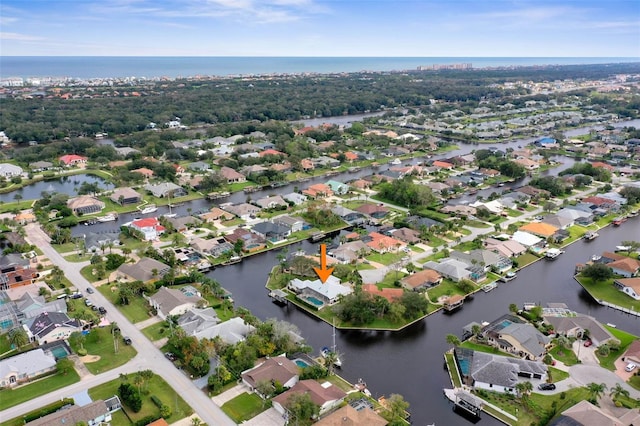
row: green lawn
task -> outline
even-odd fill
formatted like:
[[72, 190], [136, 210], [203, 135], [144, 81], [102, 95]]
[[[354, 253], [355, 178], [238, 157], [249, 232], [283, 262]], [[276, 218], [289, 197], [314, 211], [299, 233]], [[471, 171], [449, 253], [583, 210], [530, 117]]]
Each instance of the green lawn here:
[[538, 260], [539, 258], [533, 254], [531, 253], [524, 253], [516, 258], [516, 259], [518, 263], [518, 268], [521, 268], [534, 262]]
[[147, 301], [141, 297], [133, 297], [130, 301], [129, 305], [120, 305], [118, 298], [118, 291], [112, 291], [108, 285], [103, 285], [97, 288], [111, 303], [115, 305], [130, 322], [136, 323], [150, 318], [149, 311], [149, 306]]
[[578, 359], [576, 355], [571, 348], [563, 348], [557, 345], [556, 345], [549, 352], [552, 357], [568, 366], [574, 365], [578, 363]]
[[[125, 364], [137, 354], [136, 350], [132, 346], [123, 344], [121, 336], [116, 336], [117, 342], [114, 343], [114, 337], [111, 333], [111, 327], [95, 328], [87, 335], [83, 345], [86, 350], [88, 355], [97, 355], [101, 357], [98, 361], [84, 364], [90, 372], [94, 374], [99, 374]], [[72, 345], [72, 349], [77, 352], [80, 347]], [[117, 343], [117, 354], [115, 351], [115, 343]]]
[[628, 309], [632, 309], [636, 311], [640, 311], [640, 300], [636, 300], [625, 294], [617, 290], [613, 285], [613, 278], [605, 281], [594, 283], [592, 279], [590, 278], [578, 276], [577, 278], [580, 283], [596, 300], [603, 300], [608, 302]]
[[550, 382], [559, 382], [566, 379], [570, 376], [568, 372], [549, 366], [548, 369]]
[[463, 384], [457, 370], [455, 363], [455, 360], [452, 353], [446, 353], [445, 356], [446, 364], [452, 379], [452, 383], [454, 387], [459, 387]]
[[22, 386], [16, 389], [6, 389], [0, 390], [0, 411], [30, 400], [58, 389], [63, 388], [79, 381], [80, 377], [75, 370], [71, 370], [66, 375], [60, 374], [56, 374], [27, 385]]
[[382, 254], [373, 252], [369, 255], [365, 257], [367, 260], [383, 264], [388, 265], [392, 263], [397, 262], [402, 259], [402, 257], [406, 255], [403, 253], [396, 253], [390, 252]]
[[239, 424], [254, 417], [266, 409], [267, 405], [257, 394], [253, 393], [250, 394], [245, 392], [241, 394], [229, 401], [223, 404], [221, 408], [235, 423]]
[[427, 290], [428, 296], [429, 294], [429, 299], [435, 303], [439, 297], [444, 296], [450, 296], [456, 294], [464, 296], [466, 295], [455, 283], [445, 278], [442, 283], [434, 287]]
[[169, 328], [166, 322], [162, 320], [162, 322], [157, 323], [147, 327], [141, 330], [144, 335], [152, 341], [156, 341], [169, 336], [170, 332]]
[[635, 375], [631, 377], [628, 382], [632, 387], [638, 390], [640, 390], [640, 377], [639, 375]]
[[615, 360], [623, 354], [631, 343], [638, 338], [638, 337], [619, 329], [610, 327], [606, 325], [604, 327], [617, 339], [621, 342], [620, 347], [618, 351], [611, 351], [609, 355], [605, 357], [599, 355], [596, 350], [596, 356], [598, 357], [601, 366], [610, 370], [615, 371], [615, 366], [614, 364]]
[[[157, 415], [159, 410], [150, 398], [152, 394], [156, 396], [164, 403], [172, 408], [172, 415], [166, 419], [170, 424], [191, 415], [193, 411], [189, 405], [183, 400], [181, 396], [170, 387], [160, 376], [155, 375], [150, 381], [144, 385], [142, 392], [142, 409], [137, 413], [135, 413], [125, 405], [126, 412], [134, 422], [139, 420], [149, 415]], [[89, 389], [88, 393], [93, 400], [106, 399], [117, 394], [117, 390], [122, 382], [121, 377], [93, 388]], [[129, 382], [133, 384], [133, 373], [126, 376]], [[113, 422], [113, 424], [122, 424]]]

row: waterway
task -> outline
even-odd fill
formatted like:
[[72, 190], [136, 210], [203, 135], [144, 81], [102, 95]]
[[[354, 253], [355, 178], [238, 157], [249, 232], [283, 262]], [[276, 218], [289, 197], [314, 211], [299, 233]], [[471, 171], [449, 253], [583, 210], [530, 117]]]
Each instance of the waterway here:
[[[600, 231], [600, 237], [590, 242], [579, 241], [568, 247], [565, 253], [553, 261], [542, 260], [519, 271], [516, 279], [500, 285], [489, 293], [480, 292], [465, 303], [462, 309], [450, 315], [438, 312], [400, 332], [336, 331], [336, 342], [343, 364], [340, 374], [353, 383], [360, 378], [364, 379], [375, 397], [399, 392], [411, 405], [410, 409], [415, 426], [434, 423], [441, 425], [463, 425], [468, 421], [452, 412], [451, 405], [442, 397], [442, 389], [451, 385], [443, 363], [443, 353], [449, 348], [444, 337], [449, 333], [461, 336], [463, 326], [473, 321], [490, 321], [508, 312], [508, 304], [563, 302], [576, 311], [592, 315], [602, 322], [615, 324], [621, 329], [640, 334], [640, 319], [597, 305], [572, 277], [575, 264], [586, 261], [593, 254], [612, 249], [623, 240], [640, 240], [640, 218], [632, 218], [620, 227], [610, 227]], [[236, 306], [244, 306], [260, 319], [276, 318], [297, 324], [308, 343], [317, 350], [332, 343], [332, 327], [293, 306], [282, 307], [271, 302], [264, 286], [269, 270], [278, 263], [276, 251], [256, 255], [242, 263], [217, 269], [208, 274], [232, 292]], [[300, 248], [310, 253], [318, 253], [317, 245], [303, 242], [289, 248], [290, 252]], [[496, 425], [501, 423], [485, 414], [480, 422], [484, 425]]]
[[76, 175], [64, 176], [49, 180], [39, 181], [12, 192], [0, 194], [0, 201], [6, 203], [15, 201], [17, 194], [22, 200], [41, 199], [43, 192], [56, 193], [64, 193], [72, 197], [77, 196], [77, 191], [83, 183], [88, 183], [92, 184], [97, 183], [99, 187], [105, 190], [114, 188], [114, 185], [97, 176], [88, 174], [78, 174]]

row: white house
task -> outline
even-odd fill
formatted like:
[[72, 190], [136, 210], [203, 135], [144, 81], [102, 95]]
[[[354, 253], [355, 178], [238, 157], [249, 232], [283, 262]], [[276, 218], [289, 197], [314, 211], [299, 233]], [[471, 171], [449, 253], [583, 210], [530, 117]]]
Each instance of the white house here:
[[6, 359], [0, 360], [0, 387], [6, 388], [15, 386], [23, 382], [41, 375], [56, 370], [56, 362], [54, 356], [50, 353], [46, 353], [41, 349], [35, 349]]
[[635, 277], [631, 278], [623, 278], [614, 280], [615, 287], [624, 293], [636, 300], [640, 300], [640, 277]]
[[20, 167], [12, 164], [6, 163], [0, 163], [0, 176], [7, 178], [9, 178], [22, 175], [23, 171], [24, 170]]
[[196, 308], [204, 299], [198, 296], [189, 296], [185, 294], [180, 290], [172, 289], [162, 286], [157, 293], [148, 298], [149, 304], [157, 310], [157, 313], [160, 318], [165, 319], [170, 316], [182, 315], [188, 311], [188, 310]]
[[296, 279], [291, 280], [288, 287], [297, 294], [299, 299], [306, 301], [320, 308], [326, 305], [336, 304], [341, 296], [345, 296], [353, 292], [352, 288], [348, 286], [342, 285], [339, 278], [330, 275], [325, 283], [318, 279], [312, 281]]

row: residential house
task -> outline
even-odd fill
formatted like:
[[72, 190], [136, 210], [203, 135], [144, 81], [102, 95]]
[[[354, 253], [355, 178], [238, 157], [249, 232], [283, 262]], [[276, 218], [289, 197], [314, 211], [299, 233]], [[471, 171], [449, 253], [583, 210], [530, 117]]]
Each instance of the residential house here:
[[72, 210], [74, 214], [79, 215], [97, 213], [103, 210], [105, 206], [105, 203], [98, 199], [92, 196], [85, 195], [74, 198], [67, 201], [67, 206]]
[[418, 244], [421, 240], [420, 236], [420, 232], [417, 231], [410, 228], [402, 227], [403, 228], [395, 229], [390, 232], [390, 236], [404, 242], [408, 244]]
[[590, 316], [572, 312], [568, 314], [557, 315], [553, 310], [544, 309], [543, 314], [544, 322], [552, 326], [556, 334], [572, 338], [582, 338], [587, 330], [590, 339], [596, 347], [616, 339], [603, 325], [594, 318]]
[[204, 162], [200, 161], [196, 161], [191, 163], [187, 165], [187, 169], [198, 172], [207, 172], [211, 169], [210, 165]]
[[586, 400], [582, 400], [561, 413], [561, 415], [551, 422], [549, 426], [566, 426], [570, 425], [591, 426], [610, 426], [635, 425], [640, 423], [640, 415], [637, 410], [627, 409], [622, 408], [616, 409], [615, 413], [608, 410], [606, 411]]
[[540, 167], [539, 163], [535, 161], [528, 158], [516, 158], [518, 159], [513, 160], [513, 162], [522, 166], [527, 170], [535, 170], [539, 168]]
[[399, 288], [388, 288], [384, 287], [379, 289], [376, 284], [362, 284], [362, 291], [371, 295], [376, 296], [382, 297], [391, 303], [399, 300], [404, 295], [404, 290]]
[[340, 161], [336, 159], [326, 156], [318, 156], [320, 157], [315, 157], [311, 159], [311, 160], [315, 169], [319, 167], [322, 168], [335, 168], [340, 166]]
[[526, 252], [527, 248], [518, 242], [514, 240], [500, 240], [492, 238], [486, 238], [483, 243], [484, 247], [488, 250], [490, 250], [500, 254], [505, 257], [510, 258], [519, 256]]
[[166, 231], [165, 227], [160, 224], [159, 220], [155, 217], [149, 217], [135, 220], [129, 223], [128, 226], [133, 229], [141, 233], [144, 240], [149, 241], [156, 240]]
[[243, 220], [247, 221], [252, 219], [261, 212], [262, 209], [259, 207], [251, 204], [245, 203], [240, 203], [238, 204], [226, 205], [222, 207], [222, 210], [233, 214]]
[[386, 426], [389, 422], [374, 411], [374, 410], [368, 407], [364, 407], [357, 409], [348, 404], [320, 419], [313, 425], [318, 426], [355, 426], [359, 425], [376, 426]]
[[[313, 280], [306, 280], [294, 279], [289, 282], [288, 288], [297, 294], [298, 299], [307, 301], [313, 297], [313, 302], [319, 309], [325, 305], [331, 305], [337, 303], [341, 297], [353, 293], [352, 288], [341, 284], [340, 279], [330, 275], [328, 279], [323, 284], [319, 279]], [[316, 302], [316, 300], [323, 304], [319, 306]]]
[[624, 256], [617, 254], [618, 253], [603, 252], [601, 256], [596, 262], [604, 263], [611, 268], [614, 274], [628, 278], [636, 276], [640, 270], [640, 261]]
[[336, 205], [330, 210], [335, 214], [343, 220], [351, 225], [360, 225], [365, 223], [365, 216], [358, 212], [339, 205]]
[[254, 201], [254, 203], [263, 209], [286, 208], [290, 205], [279, 195], [271, 196], [264, 197]]
[[122, 206], [130, 204], [140, 204], [142, 197], [138, 192], [131, 188], [125, 187], [116, 189], [110, 196], [110, 199], [115, 203], [122, 205]]
[[[253, 391], [258, 392], [257, 387], [259, 382], [267, 381], [271, 383], [278, 383], [284, 388], [291, 388], [298, 382], [300, 370], [296, 363], [288, 359], [283, 355], [269, 358], [256, 366], [241, 373], [242, 383]], [[263, 398], [267, 396], [262, 395]]]
[[242, 241], [243, 251], [250, 252], [260, 250], [266, 247], [266, 242], [264, 238], [257, 234], [246, 229], [242, 228], [235, 228], [233, 232], [224, 236], [224, 238], [232, 244], [235, 245], [238, 241]]
[[272, 164], [269, 168], [274, 171], [281, 173], [287, 173], [291, 171], [292, 169], [292, 165], [289, 161], [285, 161], [281, 163]]
[[341, 195], [347, 194], [349, 191], [349, 186], [341, 182], [339, 182], [334, 180], [330, 180], [326, 182], [326, 186], [328, 186], [334, 194]]
[[286, 226], [289, 228], [291, 233], [302, 231], [307, 226], [306, 222], [302, 219], [298, 217], [288, 216], [287, 214], [282, 216], [278, 216], [272, 219], [274, 223]]
[[119, 278], [122, 278], [127, 280], [147, 282], [156, 279], [160, 279], [171, 269], [170, 266], [151, 258], [144, 257], [134, 264], [126, 263], [122, 264], [116, 271]]
[[53, 163], [46, 161], [39, 161], [31, 163], [27, 166], [34, 172], [40, 172], [48, 170], [52, 168], [53, 168]]
[[53, 342], [59, 340], [66, 340], [74, 332], [81, 331], [83, 325], [81, 321], [74, 318], [70, 318], [66, 313], [60, 312], [44, 312], [26, 321], [24, 327], [27, 332], [30, 341], [36, 342], [41, 345]]
[[522, 381], [533, 381], [539, 383], [544, 383], [548, 375], [548, 367], [543, 363], [470, 350], [463, 348], [455, 348], [454, 353], [456, 361], [460, 366], [460, 360], [468, 361], [467, 367], [463, 369], [464, 381], [476, 389], [481, 389], [503, 393], [515, 393], [517, 384]]
[[66, 166], [73, 166], [77, 165], [84, 164], [87, 162], [87, 157], [84, 157], [79, 155], [71, 154], [60, 156], [58, 161]]
[[55, 299], [47, 303], [44, 296], [34, 296], [27, 290], [24, 294], [14, 301], [13, 304], [18, 313], [17, 317], [22, 321], [34, 318], [45, 312], [56, 312], [67, 313], [67, 305], [65, 300], [61, 299]]
[[542, 238], [548, 238], [552, 236], [557, 232], [559, 228], [549, 224], [541, 222], [531, 222], [520, 227], [519, 230], [523, 232], [527, 232]]
[[74, 405], [59, 410], [30, 422], [32, 426], [74, 425], [85, 424], [89, 426], [95, 426], [109, 424], [112, 420], [112, 415], [108, 406], [104, 400], [96, 400], [84, 405]]
[[515, 317], [507, 314], [492, 322], [483, 329], [483, 334], [487, 339], [488, 343], [504, 351], [532, 360], [540, 359], [545, 353], [551, 339], [540, 332], [533, 325], [526, 323]]
[[104, 254], [104, 250], [111, 247], [120, 245], [120, 232], [112, 231], [113, 232], [98, 233], [90, 232], [84, 235], [84, 250], [88, 252], [93, 253], [98, 252], [100, 249]]
[[0, 163], [0, 177], [3, 177], [8, 179], [12, 177], [19, 176], [21, 176], [23, 172], [22, 168], [16, 165], [8, 163]]
[[516, 231], [512, 236], [512, 240], [528, 248], [535, 247], [539, 246], [544, 243], [545, 240], [539, 237], [528, 232], [520, 231]]
[[556, 214], [554, 215], [549, 215], [544, 217], [540, 222], [551, 225], [561, 230], [565, 230], [570, 227], [574, 225], [574, 221], [566, 216], [561, 216]]
[[369, 234], [370, 240], [366, 244], [370, 249], [379, 253], [384, 253], [396, 251], [396, 252], [405, 248], [407, 245], [406, 243], [398, 239], [385, 235], [381, 234], [377, 232], [373, 232]]
[[154, 174], [154, 171], [148, 168], [144, 167], [140, 168], [131, 170], [132, 173], [137, 173], [143, 175], [146, 180], [153, 178]]
[[568, 206], [568, 207], [560, 209], [556, 214], [558, 216], [565, 217], [570, 220], [577, 224], [583, 225], [587, 225], [591, 224], [594, 220], [594, 215], [589, 210], [589, 212], [572, 208], [572, 206]]
[[[249, 177], [253, 176], [257, 176], [262, 174], [269, 170], [268, 168], [258, 164], [254, 164], [256, 165], [251, 165], [243, 167], [241, 170], [244, 175]], [[247, 156], [251, 154], [245, 154], [242, 156]], [[257, 154], [253, 154], [256, 156], [257, 158]]]
[[260, 152], [259, 151], [259, 156], [262, 158], [269, 156], [286, 156], [286, 154], [282, 152], [278, 151], [274, 149], [267, 149]]
[[292, 203], [297, 206], [301, 205], [307, 201], [307, 197], [305, 195], [293, 192], [283, 195], [283, 198], [287, 201]]
[[140, 151], [136, 149], [129, 147], [116, 147], [115, 149], [118, 154], [123, 157], [126, 157], [131, 154], [140, 154]]
[[266, 240], [270, 241], [273, 243], [286, 240], [288, 236], [291, 232], [291, 229], [287, 225], [267, 221], [256, 223], [252, 228], [252, 231], [260, 236]]
[[614, 280], [614, 286], [621, 291], [636, 300], [640, 300], [640, 277], [634, 277], [632, 278], [619, 278]]
[[370, 182], [363, 179], [359, 179], [351, 182], [350, 181], [350, 185], [354, 188], [362, 190], [370, 188], [371, 184]]
[[320, 407], [319, 415], [321, 416], [340, 405], [346, 396], [346, 393], [342, 390], [328, 382], [321, 384], [314, 380], [301, 380], [287, 391], [271, 399], [273, 408], [283, 416], [287, 416], [287, 401], [292, 394], [305, 394], [309, 396], [312, 402]]
[[246, 182], [246, 177], [242, 174], [231, 168], [227, 167], [222, 167], [220, 170], [220, 175], [225, 179], [227, 183], [231, 184], [232, 183], [242, 183]]
[[22, 225], [26, 225], [27, 223], [31, 223], [36, 221], [36, 217], [32, 210], [23, 210], [18, 213], [14, 218], [15, 221]]
[[431, 269], [437, 272], [441, 275], [454, 281], [457, 282], [463, 279], [472, 279], [472, 273], [468, 264], [452, 258], [446, 258], [437, 262], [433, 261], [429, 261], [422, 265], [426, 269]]
[[44, 353], [43, 349], [38, 348], [27, 352], [24, 352], [14, 356], [0, 360], [0, 388], [10, 388], [56, 370], [56, 361], [53, 355], [49, 352]]
[[453, 169], [455, 166], [455, 165], [449, 162], [437, 160], [435, 161], [433, 161], [432, 166], [436, 167], [440, 169], [449, 170]]
[[186, 191], [181, 187], [171, 182], [164, 182], [157, 184], [146, 184], [144, 187], [145, 190], [151, 192], [154, 197], [161, 198], [165, 198], [170, 197], [174, 198], [181, 197], [187, 195]]
[[592, 209], [603, 209], [607, 211], [611, 210], [616, 211], [619, 207], [616, 201], [612, 199], [599, 196], [590, 196], [582, 199], [581, 202], [586, 204], [590, 204], [592, 207]]
[[8, 254], [0, 256], [0, 290], [5, 290], [26, 285], [32, 284], [39, 275], [36, 269], [31, 269], [29, 260], [24, 258], [18, 253], [8, 253]]
[[636, 363], [638, 365], [640, 365], [640, 340], [636, 338], [628, 347], [624, 354], [624, 360]]
[[457, 204], [459, 205], [447, 205], [440, 209], [441, 213], [453, 214], [457, 216], [467, 217], [468, 216], [475, 216], [477, 213], [477, 208], [467, 205]]
[[338, 247], [330, 251], [329, 254], [330, 256], [344, 264], [350, 263], [354, 262], [362, 256], [368, 254], [372, 250], [362, 241], [358, 240], [356, 241], [352, 241], [342, 244]]
[[403, 278], [400, 282], [403, 288], [410, 290], [417, 291], [427, 289], [435, 286], [441, 283], [443, 278], [439, 273], [434, 270], [429, 269], [425, 269], [415, 273]]
[[313, 171], [315, 167], [313, 162], [311, 159], [305, 158], [300, 161], [300, 166], [303, 172], [308, 172]]
[[209, 212], [200, 214], [199, 216], [204, 222], [209, 223], [216, 221], [225, 221], [232, 220], [235, 216], [234, 214], [225, 211], [217, 207], [213, 207]]
[[389, 209], [386, 207], [381, 205], [375, 204], [365, 203], [355, 209], [355, 210], [363, 214], [371, 217], [375, 219], [381, 219], [385, 217], [389, 213]]
[[[226, 344], [233, 345], [246, 339], [249, 334], [255, 331], [255, 327], [248, 324], [241, 317], [234, 317], [226, 321], [214, 325], [211, 319], [207, 319], [204, 315], [203, 310], [200, 310], [199, 319], [192, 316], [190, 321], [184, 324], [191, 330], [188, 334], [199, 339], [214, 339], [218, 337]], [[195, 309], [190, 309], [189, 312], [197, 311]], [[182, 315], [189, 315], [188, 312]]]
[[194, 307], [194, 308], [189, 309], [177, 319], [177, 325], [185, 332], [187, 336], [193, 336], [199, 339], [203, 337], [199, 334], [211, 327], [218, 325], [221, 321], [213, 307], [201, 308]]
[[510, 258], [486, 249], [475, 249], [467, 253], [453, 250], [448, 257], [459, 260], [471, 265], [475, 265], [483, 267], [486, 272], [493, 270], [502, 273], [507, 271], [512, 268], [512, 262]]
[[233, 245], [227, 241], [224, 237], [220, 236], [209, 239], [204, 239], [199, 237], [195, 237], [191, 239], [190, 244], [194, 249], [201, 253], [207, 254], [212, 256], [217, 257], [229, 252], [232, 252], [234, 249]]
[[549, 191], [541, 189], [531, 186], [527, 185], [516, 189], [515, 191], [518, 192], [525, 194], [531, 197], [532, 198], [547, 198], [551, 196], [551, 194]]
[[319, 183], [311, 185], [307, 188], [302, 191], [302, 194], [310, 198], [315, 199], [329, 197], [334, 195], [334, 194], [330, 187], [324, 184]]
[[167, 218], [168, 223], [172, 225], [175, 231], [182, 233], [186, 231], [191, 228], [201, 225], [203, 221], [199, 218], [194, 216], [190, 216], [175, 217], [171, 217]]
[[180, 290], [172, 289], [162, 286], [155, 294], [149, 297], [146, 297], [150, 305], [157, 310], [157, 315], [164, 320], [169, 317], [182, 315], [191, 309], [193, 309], [206, 302], [206, 300], [199, 296], [193, 295], [187, 295]]

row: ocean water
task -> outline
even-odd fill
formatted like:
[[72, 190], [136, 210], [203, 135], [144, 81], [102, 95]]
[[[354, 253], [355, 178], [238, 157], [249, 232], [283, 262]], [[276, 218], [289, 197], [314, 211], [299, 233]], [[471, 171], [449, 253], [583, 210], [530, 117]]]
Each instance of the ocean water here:
[[2, 56], [0, 60], [0, 78], [21, 77], [65, 77], [85, 79], [96, 78], [121, 77], [171, 78], [201, 76], [255, 75], [262, 74], [355, 72], [362, 71], [391, 71], [414, 70], [418, 67], [438, 64], [471, 63], [474, 68], [514, 66], [590, 64], [640, 62], [640, 58], [550, 57], [510, 57], [430, 57], [426, 58], [414, 57], [93, 57], [60, 57]]

